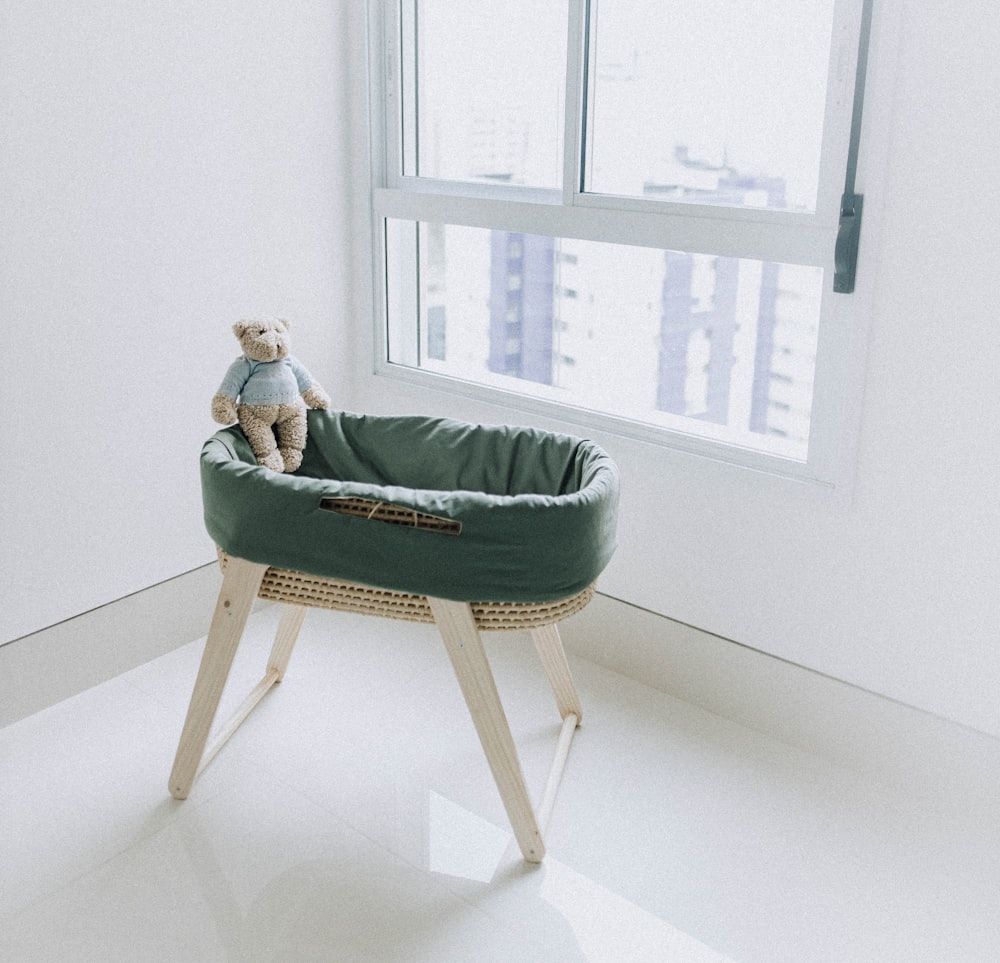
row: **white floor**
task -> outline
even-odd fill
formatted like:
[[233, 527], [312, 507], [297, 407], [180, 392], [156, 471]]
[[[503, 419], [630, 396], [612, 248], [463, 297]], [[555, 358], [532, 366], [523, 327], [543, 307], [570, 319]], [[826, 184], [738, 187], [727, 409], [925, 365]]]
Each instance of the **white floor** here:
[[[0, 960], [31, 961], [555, 961], [995, 961], [1000, 959], [1000, 805], [978, 797], [959, 807], [882, 786], [877, 779], [795, 749], [579, 659], [571, 659], [585, 710], [548, 835], [549, 854], [541, 868], [522, 863], [434, 627], [312, 611], [286, 676], [201, 777], [188, 801], [171, 800], [165, 786], [202, 645], [188, 646], [0, 731]], [[486, 638], [530, 784], [541, 789], [558, 729], [558, 717], [527, 634], [505, 633]], [[236, 672], [249, 685], [263, 662], [278, 615], [274, 606], [254, 616]]]

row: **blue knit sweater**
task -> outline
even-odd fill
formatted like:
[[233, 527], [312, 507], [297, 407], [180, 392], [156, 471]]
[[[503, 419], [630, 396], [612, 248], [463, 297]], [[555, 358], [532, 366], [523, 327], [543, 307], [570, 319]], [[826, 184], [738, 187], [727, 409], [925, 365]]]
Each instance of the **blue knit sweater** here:
[[292, 356], [269, 362], [254, 361], [242, 354], [229, 368], [217, 393], [249, 405], [272, 405], [292, 403], [313, 384], [313, 380], [306, 369]]

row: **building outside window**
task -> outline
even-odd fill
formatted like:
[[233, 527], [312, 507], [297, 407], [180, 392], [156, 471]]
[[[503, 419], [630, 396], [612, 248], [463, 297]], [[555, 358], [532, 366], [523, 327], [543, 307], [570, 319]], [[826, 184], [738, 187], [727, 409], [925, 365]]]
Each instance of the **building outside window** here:
[[841, 408], [834, 379], [852, 318], [852, 298], [832, 291], [832, 267], [850, 124], [862, 0], [774, 0], [738, 5], [721, 0], [529, 2], [396, 0], [376, 4], [372, 20], [381, 88], [373, 120], [381, 169], [373, 207], [380, 244], [380, 371], [436, 379], [468, 393], [495, 393], [571, 420], [793, 474], [822, 479], [835, 435], [833, 412]]

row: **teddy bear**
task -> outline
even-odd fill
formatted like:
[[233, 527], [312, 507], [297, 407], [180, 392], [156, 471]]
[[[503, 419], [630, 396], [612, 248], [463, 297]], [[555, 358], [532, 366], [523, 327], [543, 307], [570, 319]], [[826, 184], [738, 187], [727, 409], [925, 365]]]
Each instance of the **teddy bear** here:
[[300, 466], [307, 437], [306, 408], [329, 409], [330, 399], [324, 390], [289, 352], [290, 345], [289, 324], [284, 319], [240, 321], [232, 327], [244, 353], [233, 362], [211, 404], [212, 418], [219, 423], [228, 426], [238, 421], [260, 465], [277, 472], [293, 472]]

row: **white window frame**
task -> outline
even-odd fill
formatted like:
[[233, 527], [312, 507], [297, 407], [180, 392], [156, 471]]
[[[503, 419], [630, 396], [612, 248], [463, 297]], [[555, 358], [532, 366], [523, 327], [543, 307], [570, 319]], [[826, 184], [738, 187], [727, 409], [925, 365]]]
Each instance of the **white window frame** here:
[[[372, 198], [376, 376], [454, 392], [464, 396], [516, 408], [590, 430], [621, 435], [755, 469], [832, 486], [842, 471], [841, 446], [850, 376], [852, 338], [858, 307], [854, 295], [833, 292], [834, 254], [850, 137], [859, 36], [862, 25], [862, 0], [835, 0], [823, 143], [816, 210], [808, 212], [742, 208], [584, 193], [580, 188], [584, 66], [581, 61], [588, 0], [569, 0], [563, 186], [559, 191], [500, 184], [448, 181], [402, 174], [401, 9], [415, 0], [368, 0], [371, 77]], [[803, 462], [704, 437], [702, 423], [697, 434], [655, 426], [522, 394], [512, 389], [467, 381], [412, 366], [410, 361], [388, 361], [387, 255], [385, 221], [392, 220], [446, 224], [822, 267], [824, 276], [807, 461]], [[416, 311], [416, 287], [412, 304], [394, 306], [403, 314]]]

